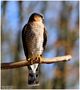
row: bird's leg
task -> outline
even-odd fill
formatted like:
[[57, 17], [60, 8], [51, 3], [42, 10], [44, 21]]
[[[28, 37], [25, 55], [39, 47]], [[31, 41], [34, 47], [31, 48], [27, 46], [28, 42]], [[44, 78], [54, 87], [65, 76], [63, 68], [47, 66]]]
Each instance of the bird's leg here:
[[33, 65], [36, 58], [36, 55], [31, 56], [29, 59], [28, 57], [28, 61], [30, 61], [31, 65], [32, 63]]
[[31, 58], [31, 64], [34, 64], [35, 59], [35, 55], [33, 53], [33, 56]]
[[37, 55], [36, 58], [36, 60], [39, 60], [39, 62], [42, 61], [42, 57], [39, 55]]
[[33, 63], [32, 60], [31, 56], [30, 58], [29, 56], [28, 61], [32, 64]]
[[30, 58], [26, 59], [29, 61], [32, 59]]
[[31, 64], [35, 64], [34, 63], [35, 60], [41, 62], [42, 61], [42, 57], [39, 55], [34, 55], [28, 59], [29, 62], [30, 60]]

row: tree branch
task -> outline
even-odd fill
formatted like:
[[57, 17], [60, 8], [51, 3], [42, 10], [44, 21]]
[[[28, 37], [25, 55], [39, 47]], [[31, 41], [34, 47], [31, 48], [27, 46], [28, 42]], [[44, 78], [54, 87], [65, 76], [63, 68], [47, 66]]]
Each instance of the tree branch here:
[[1, 69], [8, 69], [17, 68], [30, 65], [35, 63], [44, 64], [49, 64], [58, 62], [67, 61], [71, 59], [72, 58], [71, 55], [68, 55], [64, 56], [56, 57], [49, 59], [51, 58], [43, 58], [40, 60], [30, 60], [28, 61], [25, 59], [18, 62], [5, 63], [1, 63]]

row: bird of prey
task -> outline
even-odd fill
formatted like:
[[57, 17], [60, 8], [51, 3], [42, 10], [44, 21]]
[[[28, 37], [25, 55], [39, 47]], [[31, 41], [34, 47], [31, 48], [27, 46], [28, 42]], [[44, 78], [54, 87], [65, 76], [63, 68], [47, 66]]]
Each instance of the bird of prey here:
[[[31, 15], [29, 19], [27, 24], [23, 27], [22, 34], [22, 39], [24, 51], [27, 61], [28, 60], [31, 58], [33, 58], [33, 56], [38, 57], [38, 58], [34, 58], [37, 59], [39, 58], [39, 56], [41, 57], [45, 48], [47, 40], [47, 36], [46, 29], [44, 23], [44, 19], [43, 15], [42, 15], [38, 13], [34, 13], [32, 14]], [[28, 74], [29, 72], [28, 77], [28, 84], [31, 85], [35, 84], [39, 84], [39, 64], [37, 63], [35, 64], [29, 65], [28, 68]]]

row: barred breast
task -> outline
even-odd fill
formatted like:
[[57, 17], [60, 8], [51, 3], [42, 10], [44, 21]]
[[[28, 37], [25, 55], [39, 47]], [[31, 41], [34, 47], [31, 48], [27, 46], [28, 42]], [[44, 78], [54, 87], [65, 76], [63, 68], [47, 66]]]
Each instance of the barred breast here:
[[33, 41], [32, 42], [34, 43], [34, 47], [32, 51], [33, 54], [37, 54], [41, 55], [43, 51], [43, 37], [44, 29], [44, 25], [42, 23], [38, 22], [34, 22], [31, 26], [31, 28], [32, 26], [31, 31], [34, 35]]
[[24, 48], [28, 50], [24, 50], [26, 51], [25, 52], [27, 51], [28, 55], [28, 58], [32, 57], [34, 55], [41, 55], [43, 51], [43, 37], [44, 29], [44, 25], [42, 23], [38, 22], [32, 22], [34, 23], [29, 23], [31, 24], [27, 26], [29, 27], [26, 27], [24, 34], [25, 32], [25, 37], [24, 35], [25, 39], [24, 38], [25, 42], [24, 40], [25, 43]]

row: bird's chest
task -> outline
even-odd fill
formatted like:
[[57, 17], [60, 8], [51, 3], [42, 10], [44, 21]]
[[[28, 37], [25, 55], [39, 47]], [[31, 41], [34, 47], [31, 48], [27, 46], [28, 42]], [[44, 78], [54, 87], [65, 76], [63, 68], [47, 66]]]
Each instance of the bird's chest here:
[[31, 30], [34, 34], [37, 40], [42, 39], [43, 39], [44, 26], [42, 23], [33, 23]]
[[39, 23], [35, 23], [31, 26], [33, 27], [31, 28], [33, 33], [37, 36], [39, 36], [37, 37], [43, 36], [44, 28], [43, 24]]
[[32, 31], [34, 34], [34, 39], [33, 37], [35, 45], [36, 46], [34, 46], [37, 52], [39, 51], [41, 53], [43, 50], [43, 38], [44, 28], [43, 24], [40, 24], [36, 23], [38, 24], [33, 24]]

